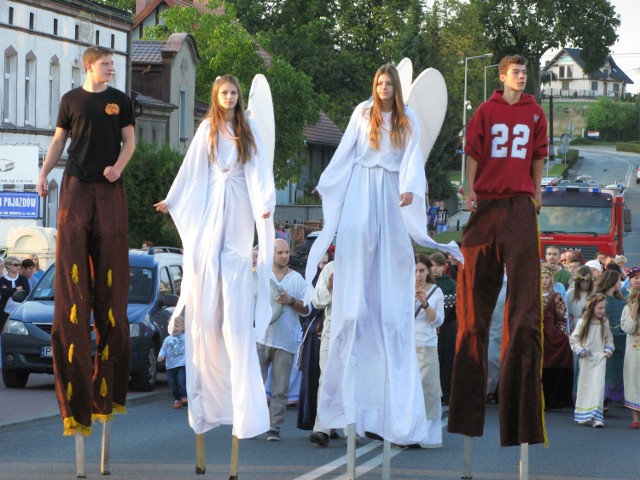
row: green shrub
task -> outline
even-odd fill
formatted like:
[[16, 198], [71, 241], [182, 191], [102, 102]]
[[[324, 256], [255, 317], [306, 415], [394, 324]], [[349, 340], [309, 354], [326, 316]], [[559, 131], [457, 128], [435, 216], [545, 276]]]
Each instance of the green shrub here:
[[616, 146], [616, 150], [619, 151], [631, 152], [636, 153], [640, 153], [640, 144], [638, 143], [627, 142], [623, 143], [617, 143]]
[[178, 246], [182, 243], [175, 227], [169, 216], [161, 214], [155, 211], [153, 204], [165, 198], [183, 160], [183, 154], [178, 151], [172, 149], [166, 144], [159, 148], [140, 141], [137, 145], [132, 158], [126, 168], [124, 174], [128, 203], [129, 243], [132, 248], [139, 248], [143, 240], [150, 240], [155, 245]]

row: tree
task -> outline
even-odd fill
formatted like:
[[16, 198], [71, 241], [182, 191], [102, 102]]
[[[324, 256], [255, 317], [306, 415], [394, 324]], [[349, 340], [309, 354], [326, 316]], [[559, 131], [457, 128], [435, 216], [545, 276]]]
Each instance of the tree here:
[[96, 0], [100, 3], [105, 4], [105, 5], [123, 10], [133, 15], [135, 13], [136, 5], [136, 0]]
[[520, 53], [528, 59], [530, 65], [528, 90], [533, 92], [540, 100], [540, 82], [539, 75], [542, 55], [549, 50], [571, 45], [582, 50], [581, 56], [586, 64], [585, 70], [589, 73], [601, 68], [610, 52], [609, 48], [617, 39], [616, 29], [621, 24], [613, 6], [606, 0], [470, 0], [477, 7], [495, 58], [499, 58], [507, 54]]
[[269, 67], [258, 54], [256, 43], [230, 13], [221, 14], [201, 13], [197, 9], [188, 7], [174, 7], [161, 13], [164, 24], [145, 29], [145, 38], [164, 39], [174, 32], [183, 32], [193, 34], [202, 60], [196, 67], [196, 94], [200, 100], [209, 103], [211, 95], [211, 85], [217, 76], [230, 72], [238, 78], [246, 97], [252, 79], [256, 73], [264, 73], [270, 84], [274, 104], [276, 127], [276, 146], [274, 162], [274, 173], [276, 184], [281, 189], [289, 181], [296, 181], [303, 159], [299, 154], [303, 146], [303, 132], [305, 127], [316, 123], [319, 117], [319, 104], [322, 100], [314, 93], [310, 79], [303, 73], [297, 71], [277, 56], [273, 58]]
[[589, 109], [587, 119], [587, 128], [591, 130], [596, 130], [600, 132], [600, 139], [607, 141], [614, 141], [635, 139], [637, 132], [639, 115], [640, 111], [637, 103], [616, 101], [608, 97], [600, 97]]

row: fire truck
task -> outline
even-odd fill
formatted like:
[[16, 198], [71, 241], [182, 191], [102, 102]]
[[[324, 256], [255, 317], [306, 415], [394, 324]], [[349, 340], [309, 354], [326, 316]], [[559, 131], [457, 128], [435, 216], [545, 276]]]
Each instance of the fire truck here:
[[596, 184], [564, 181], [557, 185], [544, 187], [542, 193], [542, 207], [539, 218], [541, 253], [543, 259], [546, 246], [555, 245], [561, 248], [569, 248], [581, 253], [585, 261], [594, 258], [599, 251], [611, 256], [624, 253], [623, 238], [627, 232], [631, 232], [631, 210], [625, 206], [623, 186], [614, 185], [603, 187]]

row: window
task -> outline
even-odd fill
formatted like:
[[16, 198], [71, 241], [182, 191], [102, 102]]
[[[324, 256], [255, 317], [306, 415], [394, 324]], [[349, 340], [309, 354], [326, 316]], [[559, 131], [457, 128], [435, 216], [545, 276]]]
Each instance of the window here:
[[160, 268], [159, 291], [160, 295], [171, 294], [173, 293], [173, 290], [171, 284], [170, 278], [166, 267]]
[[573, 78], [572, 73], [572, 66], [566, 66], [566, 78]]
[[155, 146], [157, 145], [157, 132], [155, 127], [152, 127], [152, 135], [151, 144]]
[[559, 69], [559, 78], [565, 78], [565, 68], [564, 66], [560, 66]]
[[14, 124], [16, 123], [17, 111], [17, 51], [12, 47], [5, 50], [4, 67], [3, 92], [2, 115], [1, 121]]
[[79, 40], [80, 30], [80, 26], [77, 24], [76, 23], [74, 30], [74, 38], [75, 40]]
[[182, 278], [183, 278], [183, 273], [181, 265], [172, 265], [169, 267], [174, 287], [176, 295], [180, 295]]
[[98, 30], [96, 30], [95, 35], [95, 45], [99, 45], [100, 43], [100, 31]]
[[591, 89], [593, 92], [597, 92], [598, 90], [598, 82], [596, 81], [592, 81], [591, 84]]
[[49, 105], [48, 103], [49, 111], [49, 128], [55, 128], [57, 120], [57, 114], [59, 106], [60, 94], [60, 67], [58, 59], [55, 55], [51, 60], [49, 78]]
[[13, 25], [14, 19], [14, 9], [13, 7], [9, 7], [8, 23], [11, 25]]
[[58, 19], [54, 19], [53, 22], [53, 35], [58, 35]]
[[564, 90], [569, 90], [569, 81], [562, 81], [562, 85], [561, 89]]
[[25, 88], [24, 92], [25, 96], [24, 111], [24, 121], [25, 125], [36, 126], [36, 58], [32, 51], [26, 56], [25, 67]]
[[35, 14], [34, 13], [30, 13], [29, 16], [29, 28], [30, 30], [34, 30], [35, 16]]
[[81, 70], [79, 66], [72, 66], [72, 80], [71, 89], [76, 88], [80, 86], [81, 84]]
[[179, 140], [186, 139], [186, 126], [187, 116], [186, 93], [186, 87], [181, 85], [180, 90], [179, 115]]
[[115, 49], [115, 34], [111, 34], [110, 44], [110, 48], [113, 49]]
[[612, 84], [613, 90], [613, 92], [617, 94], [620, 92], [620, 84], [618, 83], [614, 83]]

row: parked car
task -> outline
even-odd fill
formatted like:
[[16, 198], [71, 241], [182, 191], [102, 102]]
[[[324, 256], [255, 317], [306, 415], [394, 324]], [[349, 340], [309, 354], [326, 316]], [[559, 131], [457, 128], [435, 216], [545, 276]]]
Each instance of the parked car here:
[[[133, 390], [153, 391], [157, 375], [157, 356], [164, 339], [168, 334], [167, 325], [178, 299], [182, 278], [182, 255], [179, 249], [167, 247], [154, 247], [147, 251], [129, 250], [130, 273], [127, 315], [130, 325], [131, 347], [131, 374], [130, 385]], [[54, 304], [54, 285], [55, 263], [47, 270], [33, 290], [27, 295], [23, 292], [16, 292], [14, 298], [22, 302], [8, 318], [2, 333], [2, 375], [5, 386], [9, 388], [21, 388], [25, 386], [31, 373], [53, 373], [51, 338]], [[92, 354], [95, 355], [95, 335], [92, 330]]]

